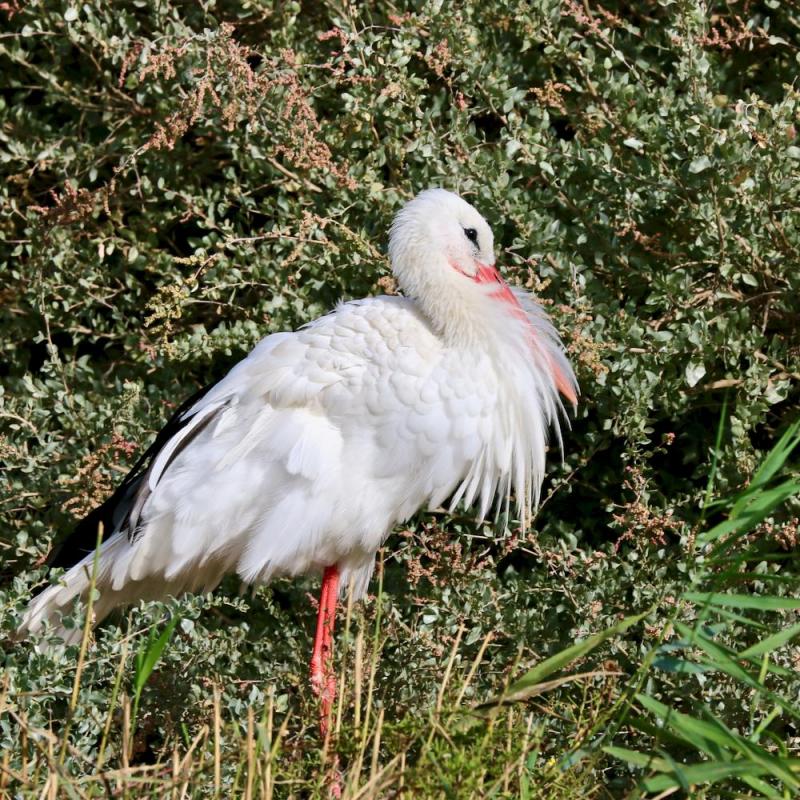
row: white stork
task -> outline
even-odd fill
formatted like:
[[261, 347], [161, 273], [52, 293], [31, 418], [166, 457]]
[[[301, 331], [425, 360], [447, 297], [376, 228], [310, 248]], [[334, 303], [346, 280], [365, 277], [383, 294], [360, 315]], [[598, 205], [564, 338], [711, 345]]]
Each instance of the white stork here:
[[[351, 585], [356, 600], [366, 592], [378, 549], [394, 526], [424, 507], [477, 503], [477, 518], [485, 518], [495, 497], [503, 504], [513, 492], [523, 526], [536, 503], [544, 473], [548, 429], [559, 431], [560, 394], [575, 406], [578, 387], [559, 338], [542, 308], [525, 291], [507, 286], [496, 270], [492, 232], [483, 217], [461, 197], [438, 188], [420, 193], [399, 212], [391, 229], [389, 256], [402, 296], [380, 296], [346, 303], [297, 331], [268, 335], [218, 383], [181, 407], [111, 498], [84, 520], [51, 563], [69, 568], [59, 581], [31, 600], [20, 627], [22, 633], [40, 632], [46, 621], [55, 624], [89, 588], [99, 522], [107, 532], [97, 560], [95, 616], [97, 622], [119, 605], [216, 587], [225, 574], [235, 572], [246, 584], [263, 584], [277, 576], [322, 573], [322, 587], [311, 667], [311, 682], [320, 697], [323, 732], [335, 692], [331, 663], [334, 617], [339, 593]], [[81, 632], [60, 627], [55, 632], [66, 642], [75, 642]]]

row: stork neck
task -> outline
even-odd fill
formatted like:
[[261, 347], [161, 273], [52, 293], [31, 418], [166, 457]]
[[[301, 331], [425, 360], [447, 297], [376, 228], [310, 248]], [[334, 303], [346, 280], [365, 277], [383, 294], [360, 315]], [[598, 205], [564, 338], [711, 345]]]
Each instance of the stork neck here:
[[486, 338], [487, 332], [472, 292], [466, 291], [474, 287], [465, 282], [464, 277], [451, 268], [443, 256], [438, 259], [440, 263], [431, 263], [431, 257], [426, 253], [418, 254], [414, 246], [407, 246], [393, 253], [393, 270], [403, 294], [413, 301], [418, 310], [426, 319], [436, 334], [450, 346], [467, 346]]

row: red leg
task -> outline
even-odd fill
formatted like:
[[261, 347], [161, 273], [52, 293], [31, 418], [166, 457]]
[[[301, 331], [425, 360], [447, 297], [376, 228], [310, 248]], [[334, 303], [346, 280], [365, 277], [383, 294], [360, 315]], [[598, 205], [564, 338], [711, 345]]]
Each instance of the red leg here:
[[311, 672], [310, 676], [312, 687], [320, 698], [320, 729], [323, 737], [327, 735], [329, 721], [332, 705], [336, 692], [336, 683], [332, 660], [334, 628], [339, 581], [338, 567], [330, 566], [325, 569], [322, 582], [315, 638], [310, 666]]

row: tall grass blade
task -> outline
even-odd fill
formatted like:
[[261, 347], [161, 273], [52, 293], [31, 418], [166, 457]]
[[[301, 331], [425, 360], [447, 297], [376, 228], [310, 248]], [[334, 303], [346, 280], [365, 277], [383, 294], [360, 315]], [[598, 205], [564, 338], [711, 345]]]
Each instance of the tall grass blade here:
[[722, 440], [723, 433], [727, 417], [728, 397], [727, 391], [724, 398], [717, 429], [715, 444], [712, 454], [712, 458], [705, 495], [703, 501], [699, 523], [700, 527], [704, 523], [706, 514], [712, 503], [712, 495], [718, 468], [719, 455], [721, 450]]
[[714, 605], [744, 609], [751, 609], [763, 611], [790, 610], [800, 609], [800, 599], [796, 599], [772, 596], [747, 595], [739, 594], [729, 594], [714, 592], [688, 592], [683, 595], [685, 599], [703, 606]]
[[[681, 603], [695, 606], [694, 626], [681, 622], [677, 607], [670, 622], [681, 638], [656, 646], [640, 671], [640, 687], [647, 680], [650, 667], [677, 674], [722, 673], [753, 692], [750, 715], [752, 734], [746, 737], [732, 729], [708, 708], [700, 706], [699, 717], [684, 713], [642, 691], [635, 694], [635, 702], [659, 723], [651, 724], [643, 717], [628, 723], [675, 751], [690, 748], [709, 760], [691, 764], [674, 763], [668, 752], [656, 755], [618, 747], [603, 747], [605, 753], [647, 771], [662, 773], [643, 777], [638, 789], [665, 794], [679, 789], [689, 793], [690, 787], [735, 781], [746, 785], [763, 797], [777, 798], [800, 795], [800, 774], [794, 759], [786, 758], [786, 747], [768, 750], [758, 742], [762, 735], [770, 735], [769, 725], [782, 712], [795, 721], [800, 720], [800, 709], [765, 683], [768, 674], [796, 680], [796, 673], [771, 661], [769, 656], [800, 635], [800, 622], [776, 630], [774, 614], [800, 611], [800, 598], [729, 591], [730, 582], [743, 581], [750, 562], [767, 560], [775, 564], [789, 557], [768, 552], [768, 543], [744, 538], [800, 492], [800, 482], [795, 476], [778, 479], [800, 442], [800, 420], [787, 430], [756, 470], [748, 487], [729, 503], [729, 517], [697, 537], [698, 545], [715, 545], [697, 573], [696, 588], [681, 594]], [[722, 635], [734, 643], [742, 633], [758, 633], [763, 638], [739, 651], [721, 642]], [[751, 574], [750, 579], [773, 586], [792, 583], [792, 576]], [[775, 706], [755, 727], [755, 707], [765, 699]], [[671, 655], [676, 651], [691, 651], [697, 648], [703, 654], [695, 660]], [[714, 480], [714, 460], [703, 509], [712, 506], [710, 491]], [[722, 445], [718, 429], [717, 450]]]
[[526, 673], [519, 679], [510, 685], [502, 695], [481, 706], [481, 708], [498, 705], [507, 702], [516, 702], [537, 693], [544, 679], [576, 660], [585, 656], [604, 642], [622, 633], [643, 620], [651, 612], [649, 610], [640, 614], [628, 617], [618, 623], [571, 646], [546, 659]]
[[682, 632], [693, 636], [692, 642], [704, 651], [709, 658], [708, 663], [714, 665], [718, 670], [727, 674], [751, 688], [760, 692], [793, 716], [800, 715], [797, 708], [794, 704], [767, 688], [759, 678], [751, 674], [741, 666], [738, 660], [738, 655], [705, 637], [698, 631], [676, 622], [676, 628]]
[[753, 497], [746, 510], [732, 516], [717, 525], [709, 531], [698, 536], [696, 541], [702, 545], [709, 544], [720, 539], [724, 536], [738, 535], [723, 542], [714, 553], [715, 557], [728, 550], [738, 539], [741, 535], [750, 531], [758, 524], [789, 499], [800, 493], [800, 481], [789, 479], [778, 486], [768, 490], [761, 490]]
[[642, 788], [649, 792], [662, 792], [672, 788], [683, 789], [687, 782], [691, 787], [700, 784], [713, 784], [730, 777], [759, 776], [764, 774], [765, 770], [757, 764], [745, 762], [714, 762], [710, 761], [680, 767], [680, 776], [664, 774], [651, 778], [647, 778], [642, 781]]
[[800, 443], [800, 419], [787, 429], [762, 462], [751, 479], [749, 486], [734, 503], [730, 513], [731, 517], [739, 516], [749, 504], [752, 497], [762, 490], [771, 479], [783, 468], [791, 454]]
[[143, 689], [152, 673], [173, 633], [180, 618], [176, 614], [169, 621], [160, 635], [156, 636], [155, 628], [151, 629], [147, 639], [137, 652], [135, 662], [135, 670], [133, 686], [134, 694], [133, 711], [132, 718], [134, 728], [137, 717], [139, 704]]
[[603, 752], [607, 753], [623, 761], [645, 769], [649, 769], [661, 771], [671, 771], [671, 763], [659, 756], [649, 753], [645, 753], [626, 748], [615, 746], [607, 746], [602, 748]]
[[639, 704], [685, 741], [691, 744], [698, 750], [714, 758], [721, 758], [725, 747], [729, 747], [731, 743], [728, 737], [721, 736], [713, 726], [682, 713], [674, 710], [652, 697], [639, 693], [636, 697]]
[[[786, 785], [796, 788], [800, 787], [800, 783], [782, 761], [771, 754], [758, 745], [733, 732], [706, 710], [706, 720], [701, 720], [676, 711], [647, 695], [637, 695], [638, 702], [687, 741], [717, 760], [731, 760], [738, 756], [743, 756], [761, 765], [765, 771], [780, 779]], [[725, 748], [733, 753], [725, 753]]]
[[782, 647], [794, 638], [800, 634], [800, 622], [774, 634], [765, 638], [760, 642], [740, 652], [739, 657], [748, 659], [770, 653]]

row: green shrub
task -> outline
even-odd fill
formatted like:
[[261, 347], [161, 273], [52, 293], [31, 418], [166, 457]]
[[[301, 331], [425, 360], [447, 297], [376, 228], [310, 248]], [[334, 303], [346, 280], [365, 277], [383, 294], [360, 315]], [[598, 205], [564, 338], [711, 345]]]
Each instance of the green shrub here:
[[[706, 501], [740, 491], [797, 411], [800, 370], [798, 219], [800, 8], [795, 0], [592, 2], [546, 0], [458, 4], [207, 2], [11, 2], [0, 4], [0, 165], [0, 299], [0, 405], [2, 630], [12, 632], [53, 540], [110, 490], [178, 402], [224, 372], [266, 333], [298, 327], [343, 299], [392, 290], [385, 250], [388, 222], [405, 199], [434, 184], [460, 191], [490, 219], [505, 274], [539, 293], [567, 342], [583, 391], [561, 464], [554, 453], [545, 499], [530, 536], [472, 524], [469, 516], [423, 515], [383, 551], [383, 591], [353, 614], [341, 654], [350, 685], [343, 692], [339, 755], [355, 786], [389, 796], [403, 782], [411, 796], [573, 796], [629, 791], [640, 777], [599, 747], [639, 749], [641, 733], [603, 715], [630, 690], [629, 680], [701, 573], [694, 537], [721, 512]], [[46, 778], [103, 793], [102, 769], [129, 769], [162, 781], [174, 749], [197, 794], [258, 792], [251, 776], [285, 797], [323, 791], [324, 774], [305, 675], [313, 612], [305, 601], [312, 582], [280, 582], [244, 600], [232, 582], [212, 598], [188, 598], [167, 607], [181, 620], [142, 694], [134, 734], [124, 724], [137, 653], [166, 610], [152, 603], [102, 627], [83, 667], [77, 703], [71, 708], [77, 653], [45, 655], [9, 642], [0, 699], [0, 788], [39, 795]], [[647, 622], [608, 641], [585, 668], [599, 673], [508, 709], [482, 728], [442, 732], [440, 714], [496, 696], [517, 673], [625, 616], [650, 609]], [[770, 714], [768, 699], [726, 675], [651, 673], [646, 693], [686, 711], [701, 702], [746, 737]], [[797, 501], [790, 498], [751, 533], [763, 558], [742, 572], [737, 593], [791, 595], [797, 579]], [[798, 724], [779, 714], [763, 725], [785, 757], [798, 754]], [[778, 683], [797, 696], [792, 654], [785, 646], [774, 655]], [[747, 626], [723, 633], [744, 645], [780, 628], [768, 615], [758, 636]], [[613, 743], [593, 739], [602, 723], [617, 731]], [[674, 621], [691, 625], [697, 609], [688, 603]], [[669, 758], [682, 762], [686, 743], [671, 741]], [[732, 776], [736, 792], [758, 791]]]

